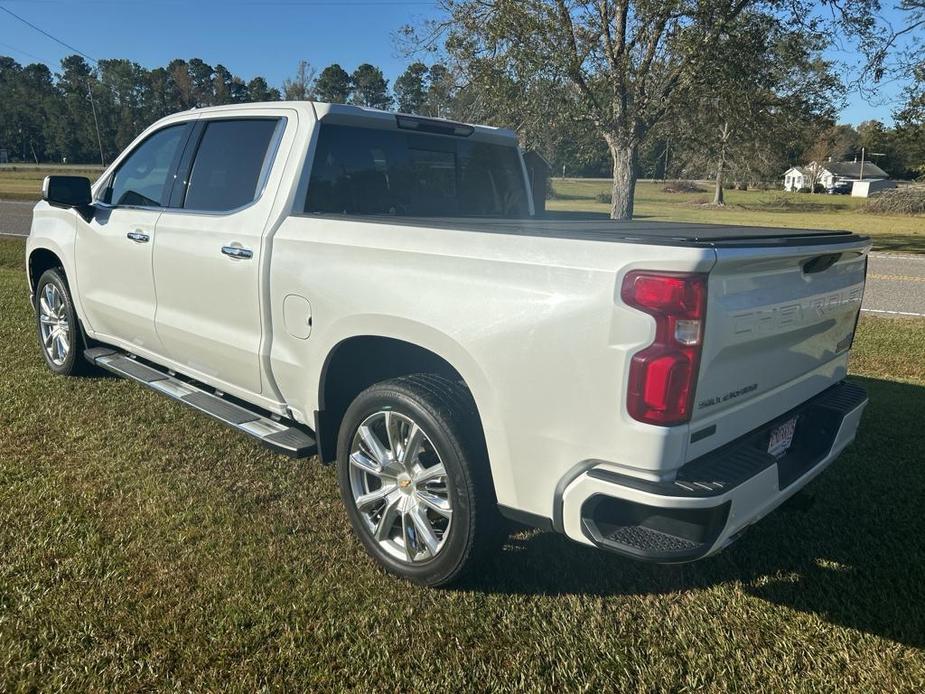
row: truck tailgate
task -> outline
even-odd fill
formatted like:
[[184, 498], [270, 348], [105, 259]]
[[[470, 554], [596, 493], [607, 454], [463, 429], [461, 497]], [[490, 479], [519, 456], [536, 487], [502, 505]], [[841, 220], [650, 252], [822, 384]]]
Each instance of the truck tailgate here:
[[[856, 242], [768, 247], [716, 247], [717, 261], [709, 276], [707, 306], [702, 356], [692, 418], [694, 422], [761, 396], [794, 380], [839, 356], [850, 348], [863, 295], [869, 243], [867, 239], [856, 237]], [[819, 384], [820, 391], [831, 384]]]

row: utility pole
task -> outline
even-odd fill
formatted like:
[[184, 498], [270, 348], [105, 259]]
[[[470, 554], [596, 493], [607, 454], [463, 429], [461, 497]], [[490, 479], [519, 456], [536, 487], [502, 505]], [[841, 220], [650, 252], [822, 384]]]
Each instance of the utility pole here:
[[[859, 181], [864, 181], [864, 174], [865, 152], [866, 148], [862, 146], [861, 157], [861, 166], [860, 170]], [[869, 156], [885, 156], [885, 153], [881, 153], [871, 152]]]
[[89, 80], [87, 80], [87, 86], [89, 101], [90, 99], [91, 106], [99, 148], [101, 162], [101, 166], [106, 167], [105, 162], [99, 127], [95, 105]]

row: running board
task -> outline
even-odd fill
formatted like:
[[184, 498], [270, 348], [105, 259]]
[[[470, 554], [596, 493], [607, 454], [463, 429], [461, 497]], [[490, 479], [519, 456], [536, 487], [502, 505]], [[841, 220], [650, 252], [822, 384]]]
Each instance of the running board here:
[[296, 425], [288, 424], [229, 401], [205, 389], [141, 362], [120, 351], [104, 347], [95, 347], [84, 351], [84, 356], [91, 363], [120, 376], [133, 380], [210, 416], [233, 428], [254, 438], [270, 448], [295, 458], [309, 457], [317, 452], [316, 442], [312, 435]]

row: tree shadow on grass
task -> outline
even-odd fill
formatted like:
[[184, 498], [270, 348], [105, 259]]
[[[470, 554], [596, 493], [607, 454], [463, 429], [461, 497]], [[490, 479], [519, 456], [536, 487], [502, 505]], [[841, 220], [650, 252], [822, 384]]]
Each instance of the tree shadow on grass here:
[[854, 379], [866, 387], [871, 398], [856, 442], [826, 471], [806, 489], [815, 501], [809, 509], [797, 511], [802, 494], [750, 529], [739, 542], [717, 556], [691, 564], [672, 566], [643, 564], [574, 543], [555, 533], [538, 533], [516, 536], [468, 588], [493, 593], [530, 594], [648, 595], [690, 590], [737, 582], [745, 592], [769, 602], [816, 615], [832, 623], [868, 632], [916, 647], [925, 647], [925, 455], [925, 387], [872, 379]]

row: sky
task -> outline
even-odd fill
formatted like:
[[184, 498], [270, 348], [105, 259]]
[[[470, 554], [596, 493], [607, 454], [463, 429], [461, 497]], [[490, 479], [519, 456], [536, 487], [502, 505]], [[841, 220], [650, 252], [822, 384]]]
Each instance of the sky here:
[[[300, 60], [306, 60], [319, 70], [330, 63], [338, 63], [349, 72], [364, 61], [380, 66], [391, 84], [411, 60], [401, 55], [395, 36], [403, 25], [417, 24], [437, 15], [436, 3], [423, 0], [0, 0], [1, 5], [92, 58], [128, 58], [148, 68], [166, 65], [172, 58], [200, 58], [212, 65], [220, 63], [246, 80], [262, 74], [272, 86], [280, 87], [284, 79], [293, 75]], [[61, 58], [74, 52], [0, 11], [0, 54], [12, 55], [19, 63], [44, 62], [56, 70]], [[873, 118], [891, 124], [892, 102], [900, 91], [899, 85], [888, 85], [872, 103], [857, 93], [850, 93], [840, 121], [853, 124]], [[900, 13], [887, 8], [885, 18], [896, 22]], [[833, 56], [849, 62], [857, 58], [846, 52]]]

